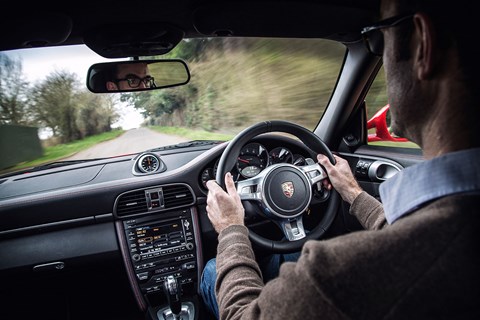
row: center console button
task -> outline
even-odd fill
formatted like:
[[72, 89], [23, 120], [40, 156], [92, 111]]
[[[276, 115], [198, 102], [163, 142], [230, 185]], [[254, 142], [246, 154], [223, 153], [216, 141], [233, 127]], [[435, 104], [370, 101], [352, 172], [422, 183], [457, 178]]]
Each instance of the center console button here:
[[144, 272], [140, 273], [137, 273], [137, 277], [140, 282], [144, 282], [148, 281], [149, 277], [149, 272]]
[[141, 258], [140, 254], [134, 254], [133, 256], [132, 254], [132, 259], [135, 261], [140, 261], [141, 259]]

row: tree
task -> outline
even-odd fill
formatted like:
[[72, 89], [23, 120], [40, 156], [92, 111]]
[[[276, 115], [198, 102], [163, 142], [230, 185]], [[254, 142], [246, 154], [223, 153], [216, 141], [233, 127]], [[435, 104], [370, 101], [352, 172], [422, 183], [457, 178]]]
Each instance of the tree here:
[[111, 130], [111, 125], [119, 119], [119, 115], [115, 108], [115, 103], [111, 95], [95, 95], [85, 91], [82, 95], [81, 101], [83, 102], [79, 109], [77, 123], [84, 137], [106, 132]]
[[185, 39], [178, 44], [173, 50], [162, 57], [163, 58], [173, 58], [182, 59], [190, 62], [203, 60], [204, 56], [205, 49], [213, 44], [220, 45], [222, 44], [214, 38], [207, 38], [205, 39]]
[[65, 71], [56, 71], [47, 76], [43, 82], [36, 84], [33, 90], [33, 104], [32, 108], [35, 119], [52, 130], [54, 136], [60, 137], [61, 143], [69, 142], [81, 138], [81, 133], [77, 125], [77, 111], [80, 104], [80, 93], [78, 89], [80, 85], [76, 75]]
[[[145, 119], [148, 119], [151, 124], [159, 123], [166, 119], [175, 112], [183, 108], [187, 105], [183, 87], [178, 88], [161, 89], [153, 91], [149, 94], [136, 93], [128, 95], [128, 99], [124, 101], [132, 105], [135, 109], [139, 110]], [[185, 123], [176, 123], [176, 125], [185, 125]]]
[[5, 53], [0, 53], [0, 124], [31, 124], [31, 119], [30, 119], [27, 111], [29, 106], [26, 94], [28, 87], [28, 82], [24, 80], [21, 60], [16, 60], [9, 58]]

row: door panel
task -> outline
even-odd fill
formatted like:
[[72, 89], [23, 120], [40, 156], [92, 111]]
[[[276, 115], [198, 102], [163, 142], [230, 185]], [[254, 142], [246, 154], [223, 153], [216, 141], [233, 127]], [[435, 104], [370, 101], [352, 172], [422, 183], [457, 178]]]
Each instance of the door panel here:
[[[354, 153], [343, 152], [337, 153], [348, 161], [351, 169], [360, 185], [365, 191], [376, 198], [381, 201], [379, 192], [379, 188], [382, 183], [402, 170], [412, 165], [419, 163], [424, 160], [420, 149], [389, 147], [384, 147], [364, 146], [357, 149]], [[356, 218], [348, 213], [349, 207], [346, 203], [343, 203], [343, 208], [342, 212], [345, 226], [348, 231], [360, 230], [363, 228], [359, 223]]]

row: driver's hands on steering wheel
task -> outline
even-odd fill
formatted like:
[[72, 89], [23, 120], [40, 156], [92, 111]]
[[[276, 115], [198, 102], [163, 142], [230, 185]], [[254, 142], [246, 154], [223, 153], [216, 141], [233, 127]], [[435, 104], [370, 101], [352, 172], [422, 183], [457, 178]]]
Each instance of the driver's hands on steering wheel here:
[[207, 204], [206, 208], [208, 216], [215, 230], [220, 234], [221, 231], [231, 225], [244, 225], [244, 218], [245, 214], [243, 205], [238, 194], [231, 174], [228, 171], [225, 175], [226, 192], [217, 184], [215, 180], [211, 180], [206, 183], [208, 189]]
[[336, 161], [335, 165], [332, 164], [326, 156], [322, 154], [318, 154], [317, 157], [318, 162], [324, 167], [328, 175], [328, 179], [324, 179], [322, 182], [324, 187], [330, 190], [333, 186], [341, 196], [343, 200], [350, 204], [352, 204], [355, 199], [363, 190], [359, 185], [357, 181], [353, 175], [349, 165], [348, 161], [334, 154], [333, 155]]

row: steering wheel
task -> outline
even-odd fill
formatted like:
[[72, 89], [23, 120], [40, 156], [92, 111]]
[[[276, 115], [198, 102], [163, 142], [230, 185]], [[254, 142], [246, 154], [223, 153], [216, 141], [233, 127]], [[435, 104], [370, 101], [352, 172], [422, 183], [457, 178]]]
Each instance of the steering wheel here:
[[[284, 253], [299, 251], [306, 241], [312, 239], [318, 239], [327, 231], [334, 219], [341, 199], [336, 190], [326, 191], [325, 198], [328, 202], [325, 213], [316, 226], [310, 232], [306, 233], [303, 224], [302, 216], [311, 203], [313, 194], [313, 186], [327, 178], [327, 174], [321, 166], [317, 163], [300, 166], [284, 163], [278, 163], [267, 167], [256, 176], [237, 182], [236, 188], [241, 200], [256, 202], [262, 210], [264, 216], [279, 226], [285, 236], [285, 240], [278, 241], [268, 239], [249, 229], [250, 241], [269, 252]], [[228, 144], [219, 161], [216, 176], [216, 181], [225, 191], [226, 187], [224, 179], [226, 173], [234, 167], [242, 147], [254, 137], [261, 134], [272, 132], [282, 132], [291, 134], [297, 137], [309, 148], [327, 156], [332, 164], [335, 164], [335, 160], [330, 150], [320, 138], [310, 131], [296, 124], [287, 121], [275, 120], [255, 124], [243, 130]]]

